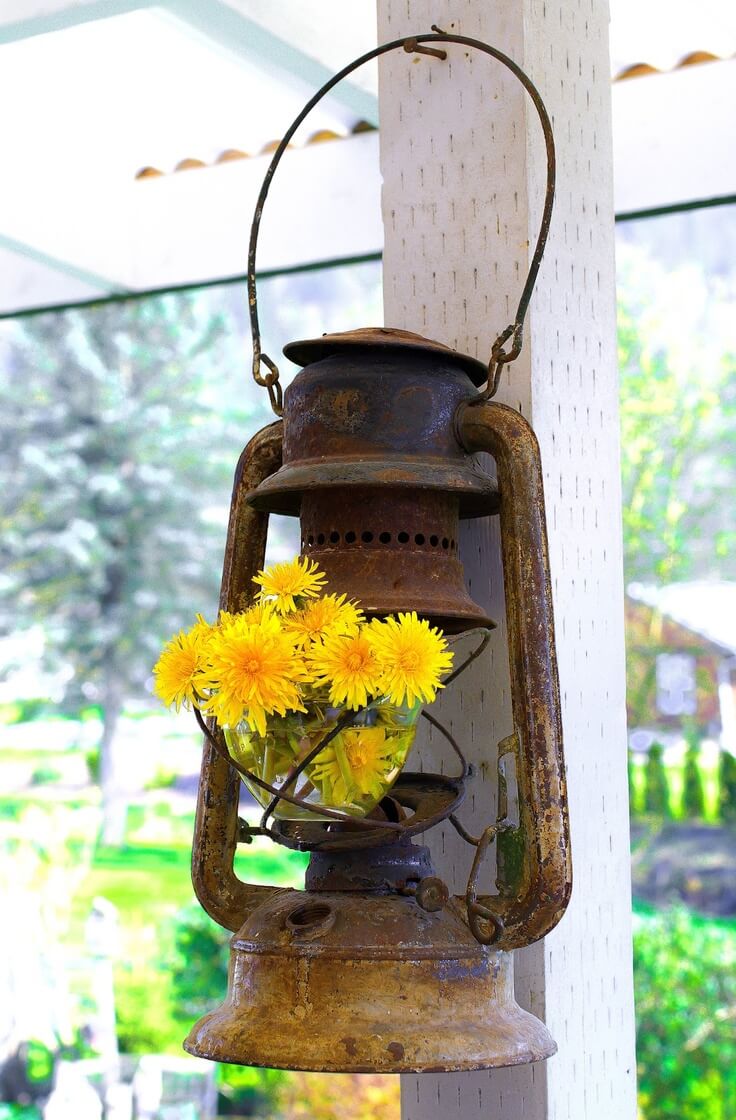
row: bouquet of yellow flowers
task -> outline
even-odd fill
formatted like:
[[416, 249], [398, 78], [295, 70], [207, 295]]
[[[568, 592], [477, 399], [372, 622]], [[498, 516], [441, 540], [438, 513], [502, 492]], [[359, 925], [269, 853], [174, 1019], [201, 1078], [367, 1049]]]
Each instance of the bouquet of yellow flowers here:
[[[191, 630], [177, 634], [164, 649], [154, 669], [155, 692], [168, 705], [193, 707], [222, 727], [230, 755], [238, 765], [275, 790], [288, 784], [291, 795], [316, 806], [321, 805], [357, 816], [370, 812], [395, 782], [408, 755], [421, 705], [433, 701], [453, 658], [443, 634], [413, 612], [367, 621], [358, 603], [347, 600], [345, 595], [323, 594], [326, 577], [309, 558], [297, 558], [262, 571], [254, 578], [260, 589], [253, 606], [237, 615], [223, 611], [213, 626], [199, 616]], [[319, 819], [319, 814], [281, 800], [275, 812], [276, 817]], [[268, 793], [244, 776], [244, 781], [263, 806], [271, 799]], [[300, 789], [291, 790], [292, 771], [305, 761]], [[331, 730], [335, 732], [319, 751], [314, 750]]]

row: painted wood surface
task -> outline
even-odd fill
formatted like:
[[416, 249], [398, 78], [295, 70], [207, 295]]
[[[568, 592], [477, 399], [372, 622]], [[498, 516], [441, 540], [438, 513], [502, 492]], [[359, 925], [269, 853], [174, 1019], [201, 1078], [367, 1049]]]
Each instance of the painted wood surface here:
[[[549, 246], [532, 306], [524, 355], [504, 375], [498, 399], [520, 410], [535, 426], [543, 456], [571, 807], [575, 884], [572, 903], [560, 926], [545, 942], [517, 954], [516, 982], [519, 1001], [545, 1019], [560, 1047], [547, 1064], [471, 1074], [403, 1078], [403, 1120], [633, 1120], [635, 1108], [619, 471], [615, 334], [611, 136], [606, 4], [589, 0], [454, 0], [378, 0], [379, 41], [430, 30], [430, 24], [496, 44], [524, 67], [539, 86], [553, 119], [559, 159], [557, 202]], [[454, 46], [447, 61], [395, 53], [380, 64], [381, 151], [385, 234], [385, 323], [420, 332], [486, 359], [494, 336], [511, 321], [537, 229], [544, 183], [544, 155], [539, 126], [520, 88], [493, 61]], [[512, 731], [497, 528], [493, 520], [466, 524], [461, 546], [472, 592], [499, 622], [486, 660], [440, 703], [442, 711], [479, 770], [461, 817], [476, 832], [494, 816], [496, 743]], [[438, 829], [428, 836], [440, 871], [457, 892], [465, 887], [472, 851], [449, 829]], [[430, 734], [421, 745], [421, 762], [427, 769], [453, 765]], [[491, 890], [492, 870], [487, 868], [485, 888]]]

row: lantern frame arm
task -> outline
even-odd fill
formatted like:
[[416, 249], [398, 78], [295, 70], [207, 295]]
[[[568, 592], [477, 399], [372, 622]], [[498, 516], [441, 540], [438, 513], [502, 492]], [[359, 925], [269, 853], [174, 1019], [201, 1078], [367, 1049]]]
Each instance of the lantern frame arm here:
[[[273, 176], [296, 131], [315, 106], [340, 82], [366, 63], [400, 48], [409, 53], [422, 53], [444, 59], [448, 53], [425, 44], [453, 44], [467, 47], [485, 54], [500, 62], [521, 84], [533, 103], [542, 128], [547, 162], [547, 180], [539, 232], [513, 322], [499, 333], [492, 346], [488, 366], [488, 383], [483, 397], [492, 397], [496, 392], [503, 366], [517, 358], [522, 350], [524, 321], [546, 245], [553, 210], [556, 174], [556, 156], [551, 121], [539, 91], [524, 70], [508, 55], [485, 41], [443, 31], [432, 24], [432, 33], [407, 36], [384, 43], [356, 58], [329, 79], [307, 102], [282, 137], [267, 168], [255, 206], [250, 233], [247, 267], [247, 287], [253, 351], [252, 376], [257, 385], [267, 388], [273, 412], [280, 417], [283, 413], [283, 397], [278, 366], [261, 348], [256, 281], [256, 251], [261, 219]], [[267, 367], [267, 373], [261, 373], [261, 366]]]
[[536, 436], [527, 421], [514, 408], [479, 398], [460, 406], [456, 419], [458, 438], [467, 451], [491, 453], [498, 469], [502, 550], [514, 734], [500, 744], [502, 757], [510, 748], [515, 757], [519, 807], [519, 827], [513, 827], [501, 817], [494, 831], [498, 872], [499, 895], [477, 896], [477, 903], [500, 920], [497, 935], [493, 937], [494, 948], [511, 950], [537, 941], [551, 931], [563, 915], [571, 894], [572, 873], [559, 685], [554, 638], [554, 626], [540, 452]]
[[[245, 883], [235, 875], [234, 858], [239, 836], [238, 812], [240, 776], [232, 766], [205, 738], [200, 776], [193, 842], [191, 871], [195, 893], [204, 910], [219, 924], [235, 933], [249, 914], [278, 888]], [[245, 498], [252, 490], [281, 466], [283, 422], [277, 421], [258, 431], [244, 449], [236, 467], [225, 550], [219, 608], [234, 613], [245, 610], [254, 596], [252, 575], [264, 566], [268, 517], [249, 506]]]

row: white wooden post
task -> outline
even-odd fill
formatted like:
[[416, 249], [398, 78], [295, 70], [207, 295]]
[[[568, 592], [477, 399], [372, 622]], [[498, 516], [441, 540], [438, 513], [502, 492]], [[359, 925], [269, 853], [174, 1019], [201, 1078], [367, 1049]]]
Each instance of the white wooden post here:
[[[533, 424], [540, 441], [544, 468], [571, 809], [574, 876], [573, 900], [559, 928], [543, 943], [517, 954], [516, 982], [519, 1001], [544, 1018], [559, 1046], [559, 1054], [545, 1063], [508, 1070], [404, 1077], [402, 1089], [403, 1120], [633, 1120], [635, 1103], [619, 472], [614, 296], [612, 176], [607, 4], [600, 0], [378, 0], [378, 42], [440, 27], [488, 41], [510, 54], [537, 83], [553, 119], [558, 156], [557, 202], [547, 252], [528, 322], [524, 356], [505, 372], [498, 398], [520, 410]], [[380, 63], [380, 136], [383, 180], [385, 323], [425, 334], [487, 360], [494, 336], [512, 320], [538, 226], [546, 167], [540, 128], [521, 88], [494, 60], [450, 45], [448, 61], [395, 52]], [[495, 744], [511, 731], [504, 626], [498, 627], [487, 662], [443, 703], [444, 711], [480, 771], [461, 816], [476, 833], [493, 814]], [[495, 522], [468, 524], [461, 544], [473, 594], [501, 621], [503, 606]], [[440, 872], [458, 892], [464, 888], [472, 852], [449, 828], [427, 834]], [[421, 759], [430, 769], [439, 764], [442, 746], [426, 738]]]

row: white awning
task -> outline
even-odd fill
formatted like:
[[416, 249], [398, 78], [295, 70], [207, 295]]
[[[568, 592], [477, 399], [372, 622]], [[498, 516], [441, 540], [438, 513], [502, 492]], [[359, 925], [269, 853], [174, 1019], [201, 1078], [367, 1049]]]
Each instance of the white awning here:
[[[374, 0], [271, 3], [265, 0], [158, 0], [5, 0], [0, 15], [0, 140], [4, 169], [0, 181], [0, 314], [106, 296], [230, 278], [245, 273], [248, 234], [255, 198], [270, 157], [259, 152], [278, 138], [312, 92], [338, 67], [373, 44]], [[375, 67], [335, 89], [316, 110], [283, 160], [264, 214], [258, 266], [266, 271], [381, 253], [382, 241], [377, 132], [361, 131], [376, 124]], [[736, 60], [730, 59], [614, 82], [615, 208], [623, 214], [736, 195], [736, 147], [732, 142], [732, 108], [736, 101]], [[684, 8], [671, 0], [650, 43], [645, 17], [625, 23], [631, 0], [614, 0], [613, 68], [617, 72], [658, 44], [655, 65], [669, 64], [696, 46], [736, 50], [736, 17], [717, 19], [718, 9], [706, 2], [698, 19], [710, 20], [711, 33], [695, 40], [675, 16]], [[627, 43], [623, 27], [636, 28], [641, 40]], [[663, 5], [659, 1], [646, 7], [652, 18]]]

